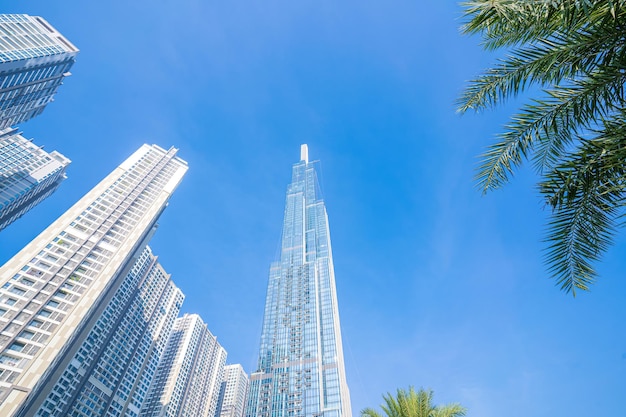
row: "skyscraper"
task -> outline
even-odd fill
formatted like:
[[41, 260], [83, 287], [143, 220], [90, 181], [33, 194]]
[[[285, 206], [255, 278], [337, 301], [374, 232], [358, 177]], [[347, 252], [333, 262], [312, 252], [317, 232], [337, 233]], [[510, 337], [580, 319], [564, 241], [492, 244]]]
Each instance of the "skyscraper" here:
[[47, 22], [43, 18], [21, 14], [0, 14], [0, 129], [23, 122], [41, 113], [47, 104], [51, 102], [58, 88], [66, 77], [70, 75], [69, 70], [75, 61], [78, 49]]
[[246, 417], [351, 417], [350, 399], [345, 374], [332, 253], [326, 209], [320, 191], [314, 163], [308, 161], [308, 145], [301, 145], [301, 160], [293, 166], [291, 183], [287, 190], [282, 236], [280, 259], [271, 264], [259, 354], [258, 370], [252, 374]]
[[69, 364], [50, 388], [45, 390], [49, 393], [35, 415], [39, 417], [78, 415], [137, 417], [143, 404], [174, 322], [179, 312], [184, 296], [161, 266], [148, 246], [140, 256], [101, 314]]
[[234, 364], [224, 366], [224, 378], [221, 385], [219, 399], [215, 417], [243, 417], [244, 415], [249, 385], [249, 379], [243, 368], [240, 364]]
[[156, 227], [156, 222], [187, 169], [187, 163], [176, 157], [177, 149], [165, 150], [155, 145], [143, 145], [138, 150], [4, 265], [0, 269], [0, 416], [7, 417], [29, 415], [40, 407], [59, 376], [70, 365], [78, 368], [73, 359], [111, 299], [122, 285]]
[[55, 191], [66, 177], [65, 172], [70, 161], [62, 155], [55, 151], [48, 153], [23, 137], [13, 128], [0, 129], [0, 231], [6, 227]]
[[163, 356], [159, 365], [146, 403], [141, 411], [141, 417], [213, 417], [216, 410], [226, 357], [226, 352], [217, 341], [200, 317], [195, 314], [186, 314], [176, 320]]

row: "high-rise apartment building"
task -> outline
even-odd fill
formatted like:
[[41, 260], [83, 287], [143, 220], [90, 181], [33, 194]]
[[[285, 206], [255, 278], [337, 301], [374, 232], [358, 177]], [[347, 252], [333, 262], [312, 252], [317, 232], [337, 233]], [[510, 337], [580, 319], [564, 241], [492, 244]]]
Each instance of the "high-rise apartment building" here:
[[51, 102], [58, 88], [66, 77], [70, 75], [69, 70], [75, 61], [78, 49], [41, 17], [18, 14], [0, 14], [0, 129], [23, 122], [41, 113], [47, 104]]
[[19, 135], [10, 127], [35, 117], [43, 111], [46, 105], [52, 101], [55, 94], [65, 77], [70, 75], [69, 70], [75, 61], [78, 49], [41, 17], [18, 14], [0, 14], [0, 231], [52, 193], [66, 177], [65, 170], [70, 161], [62, 155], [55, 151], [48, 154]]
[[74, 359], [115, 294], [125, 283], [128, 275], [156, 227], [156, 221], [166, 206], [170, 196], [187, 170], [187, 163], [176, 156], [177, 150], [173, 148], [166, 150], [154, 145], [143, 145], [138, 150], [4, 265], [0, 269], [0, 416], [7, 417], [33, 415], [43, 404], [63, 372], [81, 366]]
[[221, 385], [220, 393], [215, 417], [243, 417], [244, 415], [249, 385], [249, 378], [240, 364], [233, 364], [224, 366], [224, 378]]
[[56, 151], [48, 153], [19, 134], [15, 128], [0, 129], [0, 231], [6, 227], [55, 191], [66, 177], [65, 171], [71, 161]]
[[195, 314], [186, 314], [176, 320], [169, 340], [160, 363], [145, 405], [142, 409], [140, 416], [146, 417], [214, 417], [217, 405], [221, 383], [223, 379], [223, 370], [227, 354], [199, 316]]
[[345, 374], [335, 280], [327, 213], [320, 191], [314, 163], [308, 161], [308, 147], [302, 144], [300, 161], [293, 166], [291, 183], [288, 187], [285, 207], [280, 258], [271, 265], [266, 300], [259, 356], [258, 369], [252, 375], [246, 417], [351, 417], [350, 399]]
[[42, 405], [35, 415], [39, 417], [58, 416], [116, 416], [137, 417], [145, 399], [174, 322], [179, 312], [184, 296], [161, 266], [148, 246], [142, 253], [113, 296], [73, 358], [52, 387]]

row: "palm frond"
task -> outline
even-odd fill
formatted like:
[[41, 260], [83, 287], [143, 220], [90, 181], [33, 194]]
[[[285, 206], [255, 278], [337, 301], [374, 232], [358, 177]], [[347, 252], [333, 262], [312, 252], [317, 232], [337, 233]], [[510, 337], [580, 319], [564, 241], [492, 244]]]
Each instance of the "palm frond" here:
[[598, 66], [608, 69], [615, 67], [623, 67], [621, 52], [624, 47], [623, 35], [596, 28], [593, 31], [581, 31], [571, 34], [556, 32], [546, 39], [542, 38], [527, 47], [514, 50], [507, 58], [500, 60], [499, 64], [471, 82], [457, 102], [459, 112], [463, 113], [470, 109], [478, 110], [492, 107], [510, 97], [514, 97], [529, 86], [536, 84], [543, 87], [561, 84], [566, 79], [573, 79], [578, 76], [592, 73]]
[[399, 389], [398, 392], [397, 399], [393, 395], [389, 393], [383, 397], [385, 402], [385, 404], [381, 406], [382, 409], [385, 413], [387, 417], [403, 417], [400, 402], [401, 399], [404, 394], [404, 392]]
[[[466, 409], [457, 404], [438, 406], [433, 405], [433, 391], [420, 388], [417, 392], [412, 386], [407, 390], [399, 388], [394, 396], [390, 392], [383, 396], [385, 402], [381, 407], [387, 417], [464, 417]], [[366, 408], [361, 413], [361, 417], [382, 417], [376, 411], [370, 408]]]
[[494, 49], [519, 45], [542, 38], [547, 38], [556, 31], [560, 30], [570, 32], [574, 32], [587, 27], [620, 20], [624, 13], [625, 0], [614, 0], [594, 1], [590, 0], [532, 1], [504, 0], [475, 0], [461, 3], [465, 10], [464, 17], [466, 22], [461, 29], [463, 33], [468, 34], [480, 33], [483, 37], [485, 49]]
[[583, 80], [575, 81], [568, 87], [559, 87], [546, 91], [548, 98], [541, 100], [536, 100], [522, 108], [522, 112], [513, 118], [512, 122], [505, 127], [505, 132], [499, 136], [501, 141], [491, 146], [484, 155], [476, 177], [483, 192], [498, 188], [507, 182], [514, 169], [531, 153], [538, 142], [542, 144], [536, 161], [553, 161], [558, 158], [577, 132], [583, 129], [592, 128], [593, 121], [608, 117], [617, 108], [624, 107], [624, 83], [626, 79], [626, 73], [592, 75]]
[[617, 224], [617, 220], [623, 213], [626, 194], [626, 169], [624, 162], [626, 155], [626, 128], [623, 121], [617, 123], [614, 119], [605, 123], [605, 127], [596, 139], [583, 142], [584, 146], [568, 161], [557, 166], [540, 185], [540, 190], [553, 210], [553, 217], [549, 224], [547, 241], [549, 245], [546, 260], [552, 273], [563, 291], [575, 294], [577, 289], [586, 290], [595, 279], [596, 273], [592, 266], [612, 243]]
[[459, 404], [449, 404], [451, 405], [440, 406], [436, 407], [431, 417], [462, 417], [466, 415], [467, 409]]
[[552, 211], [552, 218], [548, 226], [548, 247], [546, 259], [550, 271], [564, 291], [575, 294], [578, 289], [587, 289], [597, 275], [592, 266], [611, 244], [619, 221], [624, 222], [626, 175], [626, 99], [624, 93], [626, 75], [626, 0], [472, 0], [463, 3], [465, 23], [461, 30], [467, 34], [480, 34], [485, 49], [511, 48], [509, 56], [499, 61], [495, 67], [470, 83], [458, 103], [460, 112], [493, 107], [533, 86], [541, 88], [545, 96], [527, 103], [505, 128], [495, 144], [487, 148], [477, 171], [477, 182], [483, 193], [502, 186], [525, 160], [532, 159], [534, 166], [543, 177], [539, 187]]
[[375, 410], [371, 408], [366, 408], [361, 411], [361, 416], [364, 417], [382, 417], [380, 413]]

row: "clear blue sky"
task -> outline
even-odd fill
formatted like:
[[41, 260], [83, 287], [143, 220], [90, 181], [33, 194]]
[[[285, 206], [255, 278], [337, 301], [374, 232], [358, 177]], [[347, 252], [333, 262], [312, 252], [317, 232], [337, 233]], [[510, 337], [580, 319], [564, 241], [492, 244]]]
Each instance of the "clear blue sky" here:
[[68, 179], [54, 195], [0, 234], [0, 263], [9, 258], [144, 142], [178, 147], [191, 168], [163, 216], [152, 247], [187, 297], [182, 310], [200, 313], [229, 353], [229, 361], [253, 370], [256, 360], [269, 264], [277, 254], [286, 186], [301, 143], [309, 143], [310, 158], [321, 160], [323, 189], [330, 218], [347, 371], [355, 416], [366, 406], [379, 406], [384, 392], [411, 385], [433, 388], [436, 403], [459, 402], [468, 407], [470, 417], [623, 416], [626, 381], [625, 237], [621, 236], [599, 267], [601, 278], [591, 291], [574, 299], [560, 292], [545, 272], [541, 242], [547, 213], [537, 195], [533, 171], [524, 169], [506, 189], [482, 197], [472, 181], [478, 156], [502, 125], [511, 109], [459, 116], [453, 104], [466, 82], [495, 60], [479, 48], [479, 39], [459, 35], [461, 8], [453, 1], [312, 1], [238, 0], [84, 1], [3, 1], [2, 11], [43, 16], [82, 50], [70, 76], [41, 116], [21, 126], [23, 133], [50, 151], [56, 149], [72, 159]]

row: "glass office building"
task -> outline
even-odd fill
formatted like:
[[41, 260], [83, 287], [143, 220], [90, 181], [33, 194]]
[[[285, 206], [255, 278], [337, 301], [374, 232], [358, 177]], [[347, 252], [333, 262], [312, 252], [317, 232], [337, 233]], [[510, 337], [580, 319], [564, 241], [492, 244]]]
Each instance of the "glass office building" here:
[[0, 231], [52, 194], [66, 178], [66, 169], [71, 161], [56, 151], [48, 153], [30, 141], [26, 139], [13, 128], [0, 129]]
[[55, 94], [65, 78], [70, 75], [69, 71], [74, 63], [79, 50], [47, 22], [43, 18], [21, 14], [0, 14], [0, 129], [16, 125], [40, 114], [53, 99]]
[[[177, 157], [175, 148], [166, 150], [155, 145], [143, 145], [138, 150], [4, 265], [0, 269], [0, 415], [4, 417], [31, 416], [42, 406], [64, 371], [73, 367], [79, 372], [86, 372], [75, 359], [85, 341], [89, 340], [90, 332], [118, 290], [125, 285], [126, 279], [156, 228], [156, 223], [171, 195], [187, 170], [186, 162]], [[61, 397], [53, 396], [52, 401], [59, 401]]]
[[308, 162], [308, 147], [302, 144], [300, 161], [293, 166], [291, 183], [288, 187], [282, 234], [280, 258], [271, 265], [266, 300], [257, 371], [251, 374], [251, 385], [246, 413], [246, 417], [351, 417], [349, 392], [346, 381], [327, 212], [320, 191], [314, 162]]

